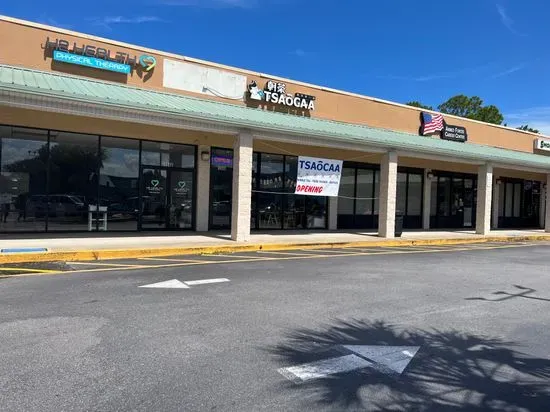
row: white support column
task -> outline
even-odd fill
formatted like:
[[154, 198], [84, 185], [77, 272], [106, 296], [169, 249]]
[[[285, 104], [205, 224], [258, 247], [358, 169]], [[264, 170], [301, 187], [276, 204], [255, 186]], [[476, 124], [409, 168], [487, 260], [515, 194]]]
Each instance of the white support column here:
[[251, 202], [251, 195], [253, 152], [253, 137], [251, 133], [247, 132], [242, 132], [235, 139], [234, 146], [233, 169], [232, 211], [231, 224], [231, 237], [233, 241], [246, 242], [250, 240]]
[[493, 166], [488, 164], [479, 167], [478, 174], [477, 203], [476, 226], [476, 233], [482, 235], [487, 235], [490, 233], [491, 223], [491, 207], [493, 175]]
[[496, 181], [498, 180], [497, 176], [494, 176], [493, 181], [492, 213], [492, 217], [491, 228], [494, 229], [498, 229], [499, 206], [500, 198], [500, 188]]
[[545, 227], [545, 232], [550, 232], [550, 207], [548, 197], [548, 192], [550, 189], [550, 174], [547, 174], [546, 185], [546, 196], [545, 217], [545, 222], [544, 229]]
[[380, 237], [389, 238], [395, 238], [395, 232], [396, 194], [397, 184], [397, 175], [398, 157], [396, 152], [389, 152], [384, 155], [381, 163], [380, 178], [380, 200], [379, 223], [379, 228], [378, 233]]
[[428, 177], [428, 173], [431, 172], [429, 169], [425, 169], [424, 172], [423, 203], [422, 224], [423, 230], [430, 230], [431, 202], [431, 189], [432, 181]]
[[210, 184], [210, 160], [202, 160], [201, 154], [204, 152], [208, 152], [210, 158], [210, 147], [202, 145], [198, 147], [197, 183], [196, 221], [196, 232], [204, 232], [209, 230], [209, 212], [210, 204], [209, 206]]
[[545, 220], [547, 201], [547, 195], [548, 191], [547, 184], [546, 182], [541, 182], [540, 204], [539, 209], [539, 227], [541, 228], [545, 228], [545, 224], [546, 218]]
[[329, 217], [328, 222], [328, 229], [331, 230], [337, 230], [338, 207], [338, 197], [329, 197], [328, 200]]

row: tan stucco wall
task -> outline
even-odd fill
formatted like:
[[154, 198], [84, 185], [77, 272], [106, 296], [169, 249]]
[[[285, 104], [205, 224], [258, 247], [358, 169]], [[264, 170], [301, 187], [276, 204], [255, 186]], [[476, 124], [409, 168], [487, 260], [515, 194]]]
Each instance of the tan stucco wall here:
[[234, 136], [163, 127], [95, 118], [91, 118], [54, 113], [11, 108], [0, 108], [0, 124], [50, 129], [63, 131], [140, 139], [187, 144], [217, 146], [231, 148], [234, 140]]
[[[163, 59], [167, 57], [173, 60], [186, 61], [183, 57], [142, 49], [135, 46], [123, 46], [119, 43], [67, 31], [20, 21], [0, 19], [0, 34], [1, 44], [0, 63], [48, 71], [66, 73], [147, 88], [197, 96], [206, 99], [212, 99], [234, 104], [254, 106], [250, 101], [229, 100], [211, 96], [163, 88]], [[413, 108], [338, 91], [324, 89], [320, 87], [284, 80], [290, 93], [299, 92], [316, 96], [316, 109], [308, 113], [294, 109], [293, 114], [372, 126], [417, 134], [420, 124], [420, 111]], [[128, 76], [100, 70], [55, 62], [41, 49], [47, 37], [64, 39], [81, 44], [88, 44], [109, 49], [113, 52], [120, 51], [128, 52], [133, 55], [152, 54], [157, 58], [157, 65], [150, 75], [137, 70]], [[463, 119], [457, 119], [445, 116], [448, 123], [466, 127], [470, 142], [528, 152], [532, 152], [535, 135], [510, 129]], [[258, 73], [232, 68], [223, 67], [223, 70], [230, 71], [247, 76], [247, 83], [254, 79], [261, 88], [270, 77], [261, 77]], [[283, 107], [266, 104], [264, 110], [289, 111]], [[221, 67], [215, 64], [193, 60], [193, 64]]]

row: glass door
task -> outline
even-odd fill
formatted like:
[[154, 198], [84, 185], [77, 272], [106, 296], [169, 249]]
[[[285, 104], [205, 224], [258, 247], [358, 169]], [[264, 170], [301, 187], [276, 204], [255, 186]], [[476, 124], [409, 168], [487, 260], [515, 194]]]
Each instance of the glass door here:
[[142, 230], [161, 229], [167, 229], [167, 215], [166, 210], [168, 203], [168, 170], [163, 168], [142, 168], [141, 184], [142, 188], [141, 193], [140, 218]]
[[209, 229], [222, 230], [231, 228], [232, 196], [233, 168], [233, 151], [229, 149], [222, 149], [214, 148], [211, 150], [210, 173], [210, 200], [209, 223]]
[[451, 208], [450, 213], [452, 221], [451, 225], [455, 228], [460, 228], [465, 226], [464, 221], [464, 181], [462, 177], [457, 178], [452, 178], [451, 201]]
[[167, 227], [173, 229], [193, 229], [193, 210], [194, 174], [193, 170], [169, 169], [168, 172], [170, 190], [167, 194]]
[[194, 209], [194, 171], [190, 169], [185, 169], [154, 167], [143, 167], [142, 172], [140, 216], [141, 230], [191, 229], [194, 227], [193, 213]]

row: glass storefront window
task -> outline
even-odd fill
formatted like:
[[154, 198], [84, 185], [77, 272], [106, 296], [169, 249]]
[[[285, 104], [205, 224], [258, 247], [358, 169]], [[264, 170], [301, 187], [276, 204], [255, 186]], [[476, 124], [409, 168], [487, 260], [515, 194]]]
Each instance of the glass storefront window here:
[[297, 170], [297, 157], [293, 156], [286, 156], [284, 164], [284, 192], [289, 194], [284, 195], [283, 229], [304, 229], [307, 225], [306, 219], [305, 202], [304, 196], [293, 194], [296, 188]]
[[231, 225], [232, 197], [233, 167], [233, 150], [229, 149], [212, 148], [210, 159], [210, 216], [210, 229], [229, 229]]
[[[138, 221], [146, 228], [163, 228], [186, 229], [194, 226], [195, 166], [196, 146], [154, 142], [142, 142], [143, 150], [140, 155], [140, 140], [18, 127], [0, 126], [0, 232], [27, 231], [85, 231], [103, 229], [103, 208], [106, 209], [107, 230], [139, 230]], [[99, 214], [95, 213], [90, 225], [89, 210], [96, 210], [97, 206], [101, 208]], [[163, 171], [167, 179], [162, 182], [156, 175]], [[150, 225], [149, 221], [162, 215], [163, 219]], [[150, 164], [140, 171], [140, 161]], [[153, 192], [158, 199], [148, 196], [148, 189]], [[158, 188], [167, 186], [165, 195]], [[142, 179], [143, 192], [139, 191]]]
[[355, 168], [350, 168], [344, 167], [342, 172], [339, 190], [338, 209], [338, 215], [353, 215], [355, 212], [354, 208], [355, 188]]
[[75, 230], [88, 231], [88, 206], [97, 205], [98, 187], [98, 173], [102, 166], [105, 159], [105, 152], [99, 150], [99, 136], [71, 133], [50, 131], [50, 149], [49, 210], [48, 230], [53, 231]]
[[499, 210], [498, 215], [500, 217], [504, 216], [505, 202], [505, 186], [506, 185], [501, 182], [498, 186], [499, 194], [499, 204], [498, 206]]
[[375, 206], [379, 203], [375, 203], [377, 195], [375, 192], [377, 185], [375, 181], [378, 171], [374, 169], [374, 166], [350, 163], [343, 168], [339, 190], [338, 209], [338, 228], [345, 229], [372, 229], [376, 227], [376, 223], [374, 214]]
[[257, 218], [256, 198], [257, 196], [256, 192], [258, 188], [258, 182], [257, 184], [258, 176], [258, 153], [253, 153], [252, 176], [252, 186], [251, 209], [251, 229], [256, 228]]
[[373, 212], [373, 183], [374, 175], [375, 171], [368, 169], [357, 169], [357, 190], [356, 213], [359, 215], [371, 215]]
[[195, 146], [169, 143], [164, 143], [147, 141], [143, 141], [142, 145], [141, 164], [148, 166], [157, 166], [169, 168], [195, 168]]
[[271, 229], [282, 228], [281, 216], [282, 206], [282, 197], [281, 193], [284, 185], [284, 159], [283, 155], [264, 154], [262, 152], [260, 160], [259, 187], [260, 193], [258, 193], [258, 205], [259, 229]]
[[378, 215], [379, 214], [379, 210], [380, 182], [380, 171], [376, 169], [375, 173], [374, 188], [374, 198], [375, 196], [374, 205], [374, 215]]
[[506, 195], [505, 200], [505, 211], [504, 216], [507, 217], [512, 217], [513, 209], [514, 186], [514, 184], [512, 183], [506, 183], [505, 191]]
[[137, 225], [139, 214], [139, 141], [135, 140], [109, 137], [101, 137], [101, 152], [103, 159], [100, 170], [99, 185], [99, 205], [107, 208], [108, 230], [137, 230]]
[[308, 229], [321, 229], [326, 227], [327, 207], [327, 198], [318, 196], [305, 196], [306, 200], [306, 204], [307, 226]]
[[0, 183], [0, 199], [2, 214], [0, 218], [0, 231], [45, 231], [46, 223], [48, 207], [47, 196], [48, 131], [5, 126], [0, 126], [0, 162], [1, 166]]
[[407, 173], [398, 172], [397, 176], [396, 205], [396, 211], [402, 214], [406, 214], [407, 192]]
[[520, 183], [515, 183], [514, 186], [514, 201], [513, 216], [516, 217], [520, 217], [521, 215], [521, 208], [522, 188], [522, 184]]
[[438, 181], [437, 177], [433, 177], [431, 180], [431, 186], [430, 207], [430, 216], [434, 217], [437, 216], [438, 208], [437, 209], [438, 203], [437, 193], [438, 187]]
[[440, 176], [438, 180], [438, 211], [437, 215], [444, 217], [449, 216], [450, 212], [451, 196], [451, 181], [449, 177]]
[[423, 174], [411, 173], [409, 174], [408, 187], [407, 210], [407, 215], [412, 216], [421, 216], [422, 212], [422, 190]]

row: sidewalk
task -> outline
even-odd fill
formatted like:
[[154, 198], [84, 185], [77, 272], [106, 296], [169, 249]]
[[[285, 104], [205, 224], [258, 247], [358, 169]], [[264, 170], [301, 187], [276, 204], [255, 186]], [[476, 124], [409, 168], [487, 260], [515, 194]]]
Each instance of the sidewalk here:
[[501, 230], [492, 232], [489, 236], [476, 235], [474, 231], [412, 231], [404, 232], [401, 238], [389, 239], [379, 238], [375, 232], [357, 232], [329, 231], [301, 232], [277, 231], [252, 234], [250, 242], [243, 243], [231, 241], [228, 233], [179, 233], [175, 235], [163, 233], [142, 233], [74, 234], [66, 233], [62, 234], [26, 235], [22, 234], [4, 235], [0, 240], [0, 263], [11, 263], [56, 260], [71, 261], [172, 255], [264, 250], [280, 250], [296, 248], [325, 248], [355, 246], [390, 246], [433, 245], [498, 241], [505, 242], [525, 240], [550, 240], [550, 235], [542, 230]]

